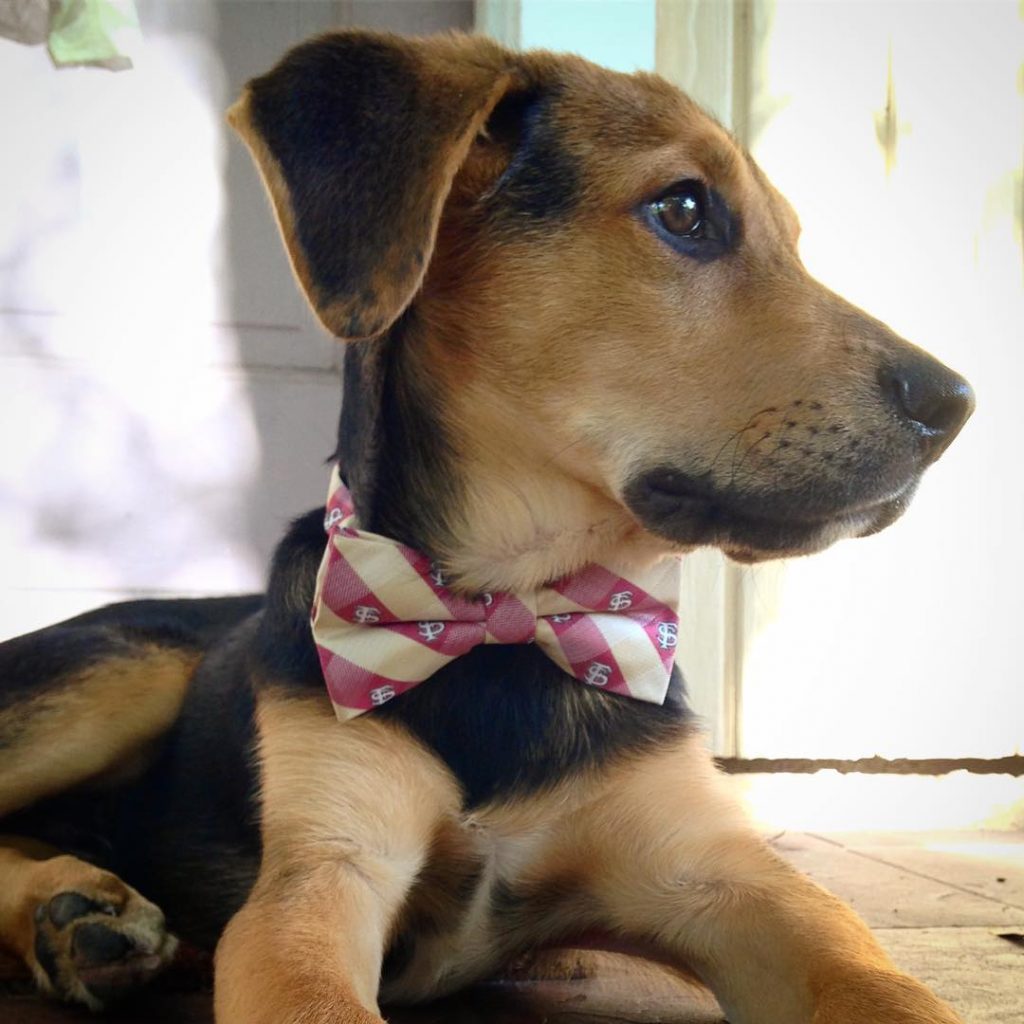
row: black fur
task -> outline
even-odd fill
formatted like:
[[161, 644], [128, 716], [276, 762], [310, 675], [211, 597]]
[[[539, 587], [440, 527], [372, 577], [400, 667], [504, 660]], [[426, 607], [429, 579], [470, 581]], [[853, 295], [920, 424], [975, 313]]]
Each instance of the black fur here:
[[261, 593], [241, 596], [189, 599], [147, 599], [123, 602], [86, 612], [65, 621], [63, 626], [80, 626], [93, 625], [108, 626], [127, 638], [188, 647], [204, 647], [224, 636], [240, 622], [262, 607], [264, 597]]
[[375, 40], [337, 36], [318, 39], [294, 49], [272, 72], [251, 82], [252, 121], [281, 166], [291, 196], [297, 233], [315, 282], [324, 297], [353, 296], [370, 286], [372, 274], [387, 252], [395, 232], [382, 228], [381, 217], [395, 226], [417, 213], [419, 183], [407, 157], [416, 83], [416, 69], [400, 49]]
[[362, 515], [371, 519], [377, 506], [377, 476], [381, 462], [382, 438], [381, 418], [378, 413], [383, 404], [383, 392], [388, 375], [389, 340], [395, 328], [384, 337], [370, 341], [349, 343], [344, 349], [343, 392], [336, 449], [332, 458], [339, 462], [343, 478], [358, 502]]
[[197, 944], [211, 949], [230, 917], [241, 907], [256, 877], [260, 860], [259, 807], [259, 774], [255, 746], [254, 644], [260, 617], [247, 620], [209, 654], [198, 669], [176, 727], [170, 735], [162, 758], [131, 795], [120, 822], [127, 831], [117, 846], [119, 874], [165, 910], [171, 930]]
[[[0, 644], [0, 712], [14, 708], [27, 698], [57, 690], [88, 667], [113, 657], [131, 657], [142, 643], [182, 650], [203, 651], [225, 634], [236, 624], [262, 606], [262, 594], [237, 597], [206, 599], [140, 600], [105, 606]], [[16, 741], [20, 728], [20, 716], [13, 714], [0, 718], [0, 748]]]
[[514, 229], [532, 221], [543, 221], [547, 226], [566, 222], [577, 208], [581, 197], [581, 177], [577, 161], [565, 147], [563, 134], [555, 122], [557, 89], [535, 90], [511, 93], [497, 105], [488, 123], [489, 133], [500, 140], [507, 140], [511, 156], [510, 162], [489, 196], [488, 210], [498, 225]]
[[325, 548], [324, 509], [317, 508], [295, 519], [275, 551], [272, 561], [264, 614], [259, 617], [252, 651], [251, 666], [261, 679], [291, 685], [319, 686], [322, 682], [320, 663], [312, 639], [310, 620], [317, 570]]
[[372, 337], [396, 318], [418, 285], [435, 231], [440, 202], [451, 181], [453, 148], [464, 136], [501, 75], [501, 68], [463, 63], [446, 75], [444, 63], [432, 63], [399, 39], [350, 34], [322, 36], [294, 49], [269, 73], [249, 83], [249, 108], [252, 125], [278, 164], [286, 184], [297, 240], [310, 274], [314, 306], [331, 308], [332, 328], [347, 338]]
[[399, 978], [413, 962], [417, 948], [414, 934], [410, 931], [402, 931], [392, 939], [382, 963], [381, 972], [382, 986]]
[[690, 725], [684, 700], [681, 675], [676, 670], [666, 703], [658, 706], [594, 690], [568, 676], [535, 646], [483, 646], [447, 665], [431, 679], [373, 712], [382, 718], [398, 720], [441, 757], [463, 785], [468, 808], [499, 799], [523, 797], [554, 784], [570, 775], [619, 757], [677, 740]]
[[[455, 542], [450, 512], [458, 508], [463, 494], [457, 457], [449, 442], [442, 397], [436, 385], [414, 365], [419, 327], [415, 310], [410, 310], [381, 340], [349, 346], [345, 359], [346, 377], [338, 444], [339, 462], [365, 528], [433, 553]], [[360, 439], [376, 439], [369, 448], [359, 448]]]
[[[122, 639], [102, 629], [61, 624], [11, 639], [0, 644], [0, 711], [14, 707], [27, 698], [41, 695], [63, 684], [67, 676], [115, 655], [127, 646]], [[4, 716], [0, 721], [0, 749], [18, 739], [20, 717]]]

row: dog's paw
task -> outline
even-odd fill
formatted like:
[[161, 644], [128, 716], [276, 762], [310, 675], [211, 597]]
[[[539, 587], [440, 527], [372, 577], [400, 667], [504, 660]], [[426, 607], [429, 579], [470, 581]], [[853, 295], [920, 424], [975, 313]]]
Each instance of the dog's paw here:
[[112, 874], [92, 868], [88, 877], [37, 905], [34, 911], [34, 937], [30, 966], [41, 989], [61, 999], [97, 1009], [149, 981], [172, 959], [178, 941], [167, 932], [162, 911]]

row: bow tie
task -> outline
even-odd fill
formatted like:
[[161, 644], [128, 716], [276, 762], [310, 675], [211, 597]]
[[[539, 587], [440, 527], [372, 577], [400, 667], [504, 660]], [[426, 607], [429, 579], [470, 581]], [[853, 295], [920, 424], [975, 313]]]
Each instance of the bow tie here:
[[486, 593], [472, 599], [450, 592], [444, 576], [426, 556], [402, 544], [358, 528], [351, 496], [334, 468], [325, 515], [328, 541], [318, 574], [312, 613], [312, 630], [330, 697], [339, 720], [347, 720], [381, 705], [426, 680], [453, 659], [481, 644], [537, 644], [558, 666], [584, 684], [656, 704], [664, 702], [677, 644], [680, 565], [675, 557], [655, 565], [640, 578], [633, 572], [628, 580], [609, 567], [596, 564], [529, 593]]

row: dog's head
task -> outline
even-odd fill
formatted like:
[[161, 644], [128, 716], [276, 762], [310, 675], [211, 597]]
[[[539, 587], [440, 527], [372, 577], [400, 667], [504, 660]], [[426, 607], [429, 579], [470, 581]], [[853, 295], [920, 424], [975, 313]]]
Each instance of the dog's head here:
[[637, 559], [712, 544], [741, 561], [804, 553], [885, 527], [903, 511], [924, 469], [942, 453], [970, 415], [974, 401], [966, 381], [809, 277], [797, 256], [798, 218], [736, 141], [683, 94], [655, 75], [618, 75], [577, 58], [541, 53], [512, 54], [485, 38], [452, 36], [415, 40], [353, 31], [321, 37], [295, 49], [270, 73], [252, 82], [230, 115], [262, 170], [299, 281], [327, 330], [350, 342], [339, 454], [365, 522], [431, 551], [470, 588], [523, 587], [555, 577], [614, 550]]

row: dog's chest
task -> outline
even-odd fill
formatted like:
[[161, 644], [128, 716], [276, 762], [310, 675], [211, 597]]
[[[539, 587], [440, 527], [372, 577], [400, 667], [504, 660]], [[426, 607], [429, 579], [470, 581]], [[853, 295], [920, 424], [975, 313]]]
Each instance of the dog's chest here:
[[450, 843], [448, 850], [426, 863], [412, 891], [384, 966], [381, 1001], [418, 1001], [451, 992], [494, 972], [524, 947], [564, 933], [581, 914], [582, 904], [577, 894], [553, 888], [548, 882], [562, 830], [556, 820], [537, 820], [532, 828], [516, 832], [471, 821], [460, 823], [457, 834], [463, 843]]

